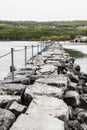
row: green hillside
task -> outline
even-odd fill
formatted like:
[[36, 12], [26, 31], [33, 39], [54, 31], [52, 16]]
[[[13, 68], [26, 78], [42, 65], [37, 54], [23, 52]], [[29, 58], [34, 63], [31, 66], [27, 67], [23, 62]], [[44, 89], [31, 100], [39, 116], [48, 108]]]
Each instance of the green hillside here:
[[60, 21], [44, 22], [27, 21], [5, 21], [1, 20], [0, 23], [0, 40], [71, 40], [75, 38], [77, 36], [86, 35], [87, 37], [87, 21]]

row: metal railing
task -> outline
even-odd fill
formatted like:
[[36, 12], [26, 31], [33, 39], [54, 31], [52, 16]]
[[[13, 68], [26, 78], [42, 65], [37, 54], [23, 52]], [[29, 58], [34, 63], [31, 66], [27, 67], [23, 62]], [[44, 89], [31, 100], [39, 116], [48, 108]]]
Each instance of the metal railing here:
[[[41, 53], [51, 45], [54, 44], [52, 42], [48, 43], [44, 43], [46, 42], [39, 44], [38, 43], [35, 47], [35, 45], [29, 46], [24, 46], [24, 48], [23, 49], [19, 49], [15, 50], [14, 48], [11, 48], [11, 51], [5, 54], [0, 56], [0, 58], [6, 57], [7, 56], [11, 54], [11, 64], [10, 69], [12, 82], [14, 79], [14, 69], [15, 68], [14, 65], [15, 67], [14, 63], [15, 65], [14, 60], [14, 52], [17, 52], [24, 51], [24, 64], [26, 68], [27, 62], [27, 61], [31, 60], [33, 64], [34, 56], [35, 56], [39, 57], [38, 56], [39, 54], [43, 54]], [[32, 49], [31, 50], [32, 55], [30, 59], [27, 59], [27, 53], [28, 49]], [[35, 55], [34, 54], [34, 48], [37, 48], [37, 54]]]

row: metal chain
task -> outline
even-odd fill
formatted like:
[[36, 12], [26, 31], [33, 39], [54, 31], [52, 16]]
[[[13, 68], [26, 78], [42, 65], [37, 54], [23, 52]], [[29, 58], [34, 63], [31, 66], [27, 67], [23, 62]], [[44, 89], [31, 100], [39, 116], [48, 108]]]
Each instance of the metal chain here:
[[23, 51], [25, 49], [16, 49], [18, 50], [14, 49], [14, 53], [15, 52]]
[[1, 58], [2, 58], [10, 54], [12, 52], [9, 52], [5, 54], [1, 56], [0, 57]]
[[[2, 58], [12, 53], [10, 52], [9, 52], [5, 54], [0, 56], [0, 58]], [[17, 52], [25, 50], [26, 49], [17, 49], [19, 50], [14, 49], [14, 52]], [[27, 50], [28, 49], [32, 48], [32, 46], [27, 46]], [[33, 45], [33, 47], [38, 47], [34, 45]]]

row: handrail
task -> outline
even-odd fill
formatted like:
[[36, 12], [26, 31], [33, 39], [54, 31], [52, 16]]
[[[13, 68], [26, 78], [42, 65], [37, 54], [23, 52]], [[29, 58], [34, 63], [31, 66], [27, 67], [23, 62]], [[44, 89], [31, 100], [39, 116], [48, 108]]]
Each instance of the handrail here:
[[[36, 55], [37, 57], [40, 51], [40, 54], [42, 54], [42, 51], [46, 49], [46, 48], [52, 44], [51, 42], [50, 44], [46, 43], [44, 44], [40, 44], [28, 46], [26, 46], [22, 49], [17, 49], [11, 48], [11, 51], [7, 53], [5, 53], [5, 54], [0, 56], [0, 58], [6, 57], [7, 55], [11, 54], [11, 66], [12, 70], [11, 68], [12, 76], [12, 80], [14, 80], [14, 52], [18, 52], [22, 51], [26, 52], [24, 53], [25, 57], [24, 62], [25, 62], [25, 66], [26, 68], [27, 61], [27, 50], [31, 48], [32, 52], [31, 50], [32, 56], [30, 59], [30, 61], [31, 59], [33, 63], [34, 53], [34, 48], [38, 47], [37, 48], [37, 54]], [[29, 62], [29, 58], [28, 60]]]
[[14, 48], [14, 52], [17, 52], [25, 50], [23, 49], [19, 49], [15, 50]]
[[0, 58], [2, 58], [12, 53], [10, 52], [9, 52], [5, 54], [0, 56]]

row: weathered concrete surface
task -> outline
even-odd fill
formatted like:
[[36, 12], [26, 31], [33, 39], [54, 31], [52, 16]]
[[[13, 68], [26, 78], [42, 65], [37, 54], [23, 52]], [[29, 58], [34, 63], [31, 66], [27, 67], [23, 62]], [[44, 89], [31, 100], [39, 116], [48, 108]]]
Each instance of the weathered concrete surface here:
[[42, 96], [37, 96], [37, 98], [36, 96], [34, 100], [33, 98], [33, 100], [28, 108], [26, 112], [28, 114], [40, 114], [51, 115], [53, 117], [57, 117], [63, 120], [65, 119], [68, 120], [69, 116], [69, 109], [67, 105], [65, 104], [67, 103], [63, 103], [65, 102], [61, 99], [56, 98], [52, 97]]
[[64, 122], [56, 118], [54, 118], [50, 116], [48, 116], [44, 114], [43, 115], [41, 114], [31, 114], [29, 115], [23, 114], [19, 116], [17, 120], [10, 129], [11, 130], [64, 130]]

